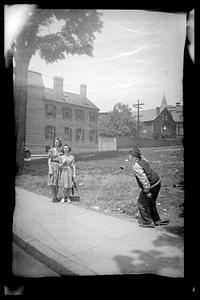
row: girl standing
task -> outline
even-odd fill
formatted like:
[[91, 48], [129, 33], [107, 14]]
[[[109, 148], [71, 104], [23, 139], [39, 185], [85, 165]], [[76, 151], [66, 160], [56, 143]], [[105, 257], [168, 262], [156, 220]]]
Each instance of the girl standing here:
[[59, 167], [60, 158], [62, 154], [61, 149], [62, 144], [60, 139], [58, 138], [56, 138], [53, 143], [52, 147], [49, 149], [48, 158], [48, 165], [49, 169], [48, 176], [48, 186], [50, 186], [52, 194], [53, 200], [54, 203], [59, 202], [57, 198], [57, 195], [59, 187], [60, 168]]
[[[68, 144], [64, 145], [63, 150], [64, 154], [60, 157], [60, 161], [61, 161], [59, 165], [60, 169], [61, 169], [60, 182], [59, 184], [62, 189], [63, 187], [63, 197], [61, 201], [61, 203], [66, 202], [71, 202], [70, 198], [69, 198], [71, 190], [73, 187], [73, 181], [76, 176], [75, 169], [75, 165], [74, 156], [72, 155], [70, 155], [71, 148]], [[66, 201], [65, 199], [66, 197]]]

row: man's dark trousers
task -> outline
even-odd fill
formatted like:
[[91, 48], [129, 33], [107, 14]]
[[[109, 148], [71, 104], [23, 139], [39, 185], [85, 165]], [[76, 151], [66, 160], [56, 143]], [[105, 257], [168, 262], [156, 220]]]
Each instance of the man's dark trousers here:
[[146, 193], [143, 190], [141, 191], [137, 202], [138, 202], [138, 208], [140, 213], [141, 221], [142, 224], [151, 224], [152, 222], [156, 222], [160, 220], [159, 214], [158, 214], [156, 206], [156, 200], [158, 196], [161, 186], [161, 185], [159, 182], [156, 186], [149, 190], [152, 196], [151, 198], [147, 197]]

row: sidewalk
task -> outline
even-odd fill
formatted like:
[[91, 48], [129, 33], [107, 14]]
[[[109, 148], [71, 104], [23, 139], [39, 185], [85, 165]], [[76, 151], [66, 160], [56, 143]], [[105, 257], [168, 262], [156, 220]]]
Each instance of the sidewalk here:
[[155, 229], [138, 227], [137, 222], [130, 222], [106, 215], [77, 206], [72, 203], [53, 203], [50, 198], [33, 193], [20, 188], [16, 188], [16, 204], [13, 221], [13, 239], [16, 244], [57, 273], [61, 275], [100, 275], [123, 274], [133, 274], [150, 273], [162, 275], [170, 277], [184, 277], [183, 254], [183, 242], [181, 238], [173, 234], [160, 230], [157, 226]]

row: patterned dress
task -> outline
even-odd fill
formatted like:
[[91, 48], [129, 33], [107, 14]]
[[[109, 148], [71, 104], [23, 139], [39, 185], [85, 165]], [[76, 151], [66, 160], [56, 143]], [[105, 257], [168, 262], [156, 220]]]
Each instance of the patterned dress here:
[[72, 188], [73, 186], [73, 170], [74, 160], [74, 156], [72, 155], [66, 156], [64, 155], [59, 158], [61, 158], [61, 162], [63, 166], [62, 165], [61, 172], [59, 186], [62, 188]]
[[61, 149], [59, 148], [53, 147], [49, 149], [48, 158], [49, 159], [51, 160], [51, 166], [53, 174], [48, 174], [48, 186], [52, 185], [54, 186], [58, 186], [60, 177], [60, 171], [59, 164], [61, 161]]

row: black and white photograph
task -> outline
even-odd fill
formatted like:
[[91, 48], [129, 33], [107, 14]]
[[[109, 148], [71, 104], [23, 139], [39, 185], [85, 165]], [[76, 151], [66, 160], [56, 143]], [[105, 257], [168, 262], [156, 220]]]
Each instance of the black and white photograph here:
[[[184, 122], [185, 100], [188, 94], [184, 92], [185, 52], [191, 65], [195, 65], [194, 44], [194, 20], [195, 10], [123, 9], [76, 9], [60, 8], [43, 8], [33, 4], [4, 5], [4, 53], [7, 75], [13, 83], [13, 124], [15, 153], [13, 214], [12, 219], [12, 256], [10, 269], [13, 278], [73, 278], [78, 277], [95, 278], [105, 276], [114, 278], [149, 274], [168, 279], [183, 279], [185, 275], [184, 254], [184, 239], [185, 187], [184, 164], [185, 126]], [[23, 294], [26, 288], [22, 285], [14, 290], [6, 284], [5, 294]], [[7, 92], [11, 90], [7, 82]]]

